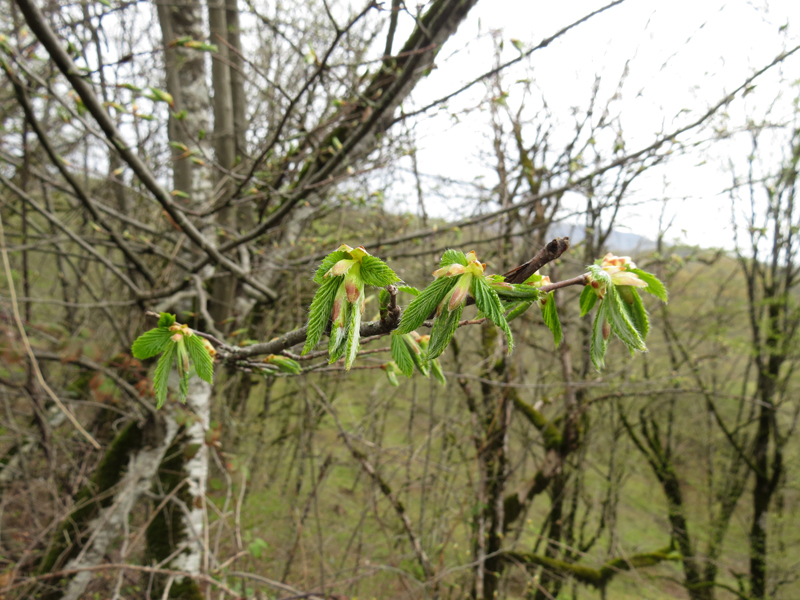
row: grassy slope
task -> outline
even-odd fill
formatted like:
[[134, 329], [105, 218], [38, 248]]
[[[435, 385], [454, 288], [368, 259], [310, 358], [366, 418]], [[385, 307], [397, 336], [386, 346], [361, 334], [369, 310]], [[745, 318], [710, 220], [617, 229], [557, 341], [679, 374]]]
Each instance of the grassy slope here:
[[[273, 398], [295, 392], [272, 407], [269, 419], [262, 418], [263, 385], [252, 392], [242, 424], [240, 455], [253, 456], [251, 489], [244, 508], [244, 524], [252, 538], [264, 538], [270, 549], [254, 565], [257, 570], [279, 580], [313, 481], [309, 470], [316, 469], [328, 453], [333, 453], [335, 465], [320, 488], [316, 506], [311, 505], [288, 580], [301, 588], [316, 584], [324, 564], [326, 581], [351, 580], [340, 592], [367, 597], [422, 597], [413, 576], [419, 575], [398, 520], [386, 501], [365, 482], [365, 476], [351, 458], [329, 416], [323, 416], [312, 442], [313, 468], [306, 459], [303, 476], [298, 475], [299, 458], [291, 459], [302, 431], [306, 397], [313, 406], [316, 393], [299, 382], [279, 383], [272, 390]], [[404, 501], [417, 528], [420, 511], [421, 481], [426, 465], [429, 389], [427, 381], [402, 382], [399, 389], [390, 388], [379, 371], [354, 372], [334, 385], [331, 377], [318, 379], [334, 400], [341, 422]], [[470, 515], [474, 505], [471, 483], [477, 475], [470, 461], [469, 425], [457, 386], [452, 381], [445, 391], [433, 386], [434, 418], [423, 539], [434, 563], [441, 569], [469, 563], [468, 539]], [[686, 338], [695, 353], [710, 353], [704, 364], [706, 374], [731, 385], [730, 365], [742, 363], [746, 330], [741, 322], [712, 322], [726, 308], [739, 310], [743, 299], [733, 276], [731, 285], [720, 291], [714, 281], [726, 280], [736, 266], [725, 260], [711, 267], [690, 267], [673, 281], [673, 315], [702, 315], [710, 334], [701, 339], [697, 324], [687, 320]], [[618, 452], [627, 472], [620, 495], [615, 548], [629, 554], [661, 548], [669, 539], [664, 497], [648, 466], [627, 440], [620, 440]], [[706, 415], [697, 394], [679, 396], [677, 467], [681, 476], [692, 529], [702, 551], [707, 514], [703, 459]], [[609, 589], [610, 598], [680, 598], [682, 573], [678, 564], [670, 563], [618, 576]], [[657, 330], [651, 336], [650, 355], [629, 360], [616, 345], [609, 371], [624, 368], [630, 381], [640, 380], [643, 360], [665, 382], [670, 380], [663, 341]], [[791, 477], [783, 495], [782, 517], [777, 517], [772, 539], [778, 547], [777, 531], [784, 531], [785, 553], [774, 553], [774, 570], [791, 565], [791, 549], [798, 544], [785, 533], [797, 527], [798, 490]], [[746, 492], [731, 523], [721, 563], [741, 571], [746, 570], [748, 497]], [[598, 502], [603, 493], [603, 478], [592, 469], [602, 467], [604, 449], [614, 443], [604, 415], [598, 410], [591, 443], [594, 458], [590, 463], [587, 491]], [[549, 499], [540, 496], [531, 508], [518, 547], [530, 549], [549, 510]], [[441, 468], [430, 466], [438, 460], [446, 430], [464, 456]], [[583, 564], [598, 566], [607, 555], [608, 536], [606, 532]], [[456, 598], [464, 582], [463, 571], [457, 571], [444, 579]], [[282, 447], [269, 445], [278, 435], [286, 412], [290, 427]], [[558, 407], [558, 390], [531, 390], [532, 399], [550, 395]], [[511, 598], [522, 577], [512, 572], [508, 591]], [[800, 592], [800, 586], [794, 584], [780, 589], [783, 598]], [[580, 598], [600, 598], [597, 591], [580, 587]], [[719, 580], [735, 586], [734, 577], [723, 567]], [[732, 418], [735, 404], [721, 401], [721, 411]], [[535, 357], [535, 351], [519, 348], [520, 361]], [[530, 323], [529, 337], [543, 333], [539, 327]], [[536, 381], [557, 381], [557, 376], [549, 375]], [[302, 483], [299, 495], [294, 494], [298, 476]], [[684, 376], [677, 383], [694, 388]], [[531, 472], [529, 461], [519, 469]], [[654, 328], [658, 328], [658, 313], [653, 316]], [[796, 441], [789, 452], [797, 457]], [[561, 595], [571, 596], [569, 584]], [[721, 591], [718, 598], [731, 596]], [[414, 421], [409, 425], [413, 405]]]

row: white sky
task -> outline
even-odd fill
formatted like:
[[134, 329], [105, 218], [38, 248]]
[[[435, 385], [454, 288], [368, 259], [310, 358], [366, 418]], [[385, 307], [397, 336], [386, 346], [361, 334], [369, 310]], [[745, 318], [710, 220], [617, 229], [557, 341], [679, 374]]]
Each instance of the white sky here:
[[[510, 84], [519, 77], [532, 77], [555, 115], [568, 125], [570, 107], [586, 105], [596, 73], [602, 77], [600, 96], [611, 97], [627, 60], [630, 69], [618, 103], [628, 152], [650, 144], [658, 131], [670, 131], [695, 119], [784, 50], [800, 45], [800, 0], [764, 1], [677, 0], [669, 3], [657, 0], [628, 0], [576, 28], [546, 48], [535, 53], [525, 67], [510, 70], [507, 77], [511, 105], [522, 90]], [[419, 85], [413, 96], [417, 107], [454, 90], [492, 67], [493, 55], [490, 30], [502, 30], [504, 61], [519, 55], [509, 39], [517, 38], [530, 48], [573, 21], [607, 3], [598, 1], [536, 2], [517, 0], [481, 0], [437, 59], [438, 71]], [[670, 203], [667, 216], [675, 218], [669, 237], [707, 246], [731, 246], [730, 202], [724, 190], [733, 180], [725, 168], [730, 158], [739, 163], [749, 154], [749, 143], [741, 139], [715, 146], [710, 152], [707, 144], [655, 171], [638, 185], [630, 199], [635, 202], [666, 197], [687, 199]], [[458, 125], [446, 118], [426, 119], [418, 134], [420, 170], [465, 181], [482, 173], [490, 183], [494, 176], [484, 154], [490, 151], [488, 112], [473, 112]], [[730, 128], [743, 126], [745, 115], [764, 116], [769, 104], [779, 99], [773, 114], [781, 120], [791, 114], [791, 100], [798, 94], [796, 81], [800, 78], [800, 53], [787, 59], [782, 68], [758, 80], [754, 93], [730, 106]], [[629, 209], [619, 223], [635, 233], [655, 237], [659, 206], [647, 204]], [[480, 84], [449, 104], [449, 112], [477, 105], [487, 90]], [[434, 214], [452, 217], [455, 207], [442, 203], [428, 208]], [[687, 139], [692, 141], [709, 138], [708, 130]], [[414, 210], [415, 202], [409, 193], [406, 208]]]

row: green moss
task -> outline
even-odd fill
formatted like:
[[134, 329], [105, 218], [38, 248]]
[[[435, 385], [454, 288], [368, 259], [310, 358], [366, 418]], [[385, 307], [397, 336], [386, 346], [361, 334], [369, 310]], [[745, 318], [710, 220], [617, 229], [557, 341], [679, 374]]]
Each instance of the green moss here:
[[570, 563], [560, 560], [538, 555], [518, 552], [509, 552], [504, 555], [505, 560], [516, 564], [541, 566], [555, 573], [572, 578], [579, 582], [601, 590], [612, 580], [614, 576], [623, 571], [651, 566], [667, 560], [680, 560], [681, 557], [670, 548], [666, 548], [655, 552], [639, 554], [626, 558], [619, 558], [609, 562], [598, 569]]
[[[160, 563], [172, 554], [186, 535], [182, 511], [175, 503], [168, 502], [152, 520], [146, 531], [146, 564]], [[153, 493], [160, 495], [166, 495], [173, 491], [185, 478], [185, 463], [188, 455], [182, 450], [181, 431], [176, 436], [176, 440], [166, 452], [166, 458], [159, 467], [158, 481], [153, 485]], [[204, 600], [195, 581], [186, 578], [182, 582], [174, 582], [170, 589], [169, 598], [185, 600]], [[155, 583], [153, 597], [162, 597], [166, 579], [158, 576]], [[192, 500], [187, 487], [184, 487], [175, 496], [191, 508]]]
[[[131, 455], [142, 447], [143, 431], [136, 423], [130, 423], [116, 437], [109, 448], [89, 484], [81, 489], [75, 497], [74, 502], [78, 507], [58, 526], [49, 551], [39, 565], [39, 573], [48, 573], [64, 564], [80, 552], [84, 539], [87, 534], [86, 526], [98, 513], [100, 509], [109, 506], [113, 503], [113, 494], [106, 493], [120, 482], [126, 471]], [[67, 537], [73, 542], [68, 545]], [[100, 500], [93, 500], [99, 496]]]
[[555, 423], [546, 419], [544, 415], [519, 397], [515, 390], [510, 394], [517, 410], [521, 412], [535, 428], [541, 432], [543, 436], [546, 449], [556, 449], [560, 447], [562, 443], [562, 436]]

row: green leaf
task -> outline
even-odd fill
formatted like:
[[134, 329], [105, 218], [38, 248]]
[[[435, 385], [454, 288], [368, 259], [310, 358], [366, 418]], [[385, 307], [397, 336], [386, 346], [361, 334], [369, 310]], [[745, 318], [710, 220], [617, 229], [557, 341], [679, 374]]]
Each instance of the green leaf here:
[[442, 354], [448, 345], [458, 327], [458, 325], [463, 309], [464, 304], [460, 304], [454, 311], [450, 312], [446, 311], [439, 315], [434, 322], [428, 347], [427, 359], [430, 360], [437, 358]]
[[446, 379], [442, 370], [441, 365], [439, 359], [435, 359], [430, 361], [431, 371], [435, 379], [442, 385], [446, 385]]
[[466, 257], [464, 253], [458, 250], [452, 249], [447, 249], [442, 256], [440, 262], [440, 268], [454, 264], [459, 264], [465, 266], [468, 264]]
[[152, 92], [152, 96], [146, 96], [156, 101], [160, 101], [165, 102], [174, 108], [174, 100], [171, 94], [162, 90], [153, 87], [149, 87], [150, 91]]
[[405, 344], [410, 351], [410, 355], [414, 365], [424, 377], [429, 377], [429, 369], [426, 360], [426, 354], [414, 338], [409, 334], [402, 335], [402, 337]]
[[395, 372], [397, 368], [393, 362], [390, 362], [385, 365], [385, 371], [389, 382], [391, 386], [398, 387], [399, 383], [396, 376]]
[[620, 286], [618, 289], [621, 293], [625, 307], [632, 322], [643, 341], [647, 338], [649, 331], [649, 321], [647, 313], [641, 298], [636, 288], [631, 286]]
[[506, 316], [506, 321], [510, 322], [525, 313], [530, 307], [534, 303], [531, 301], [521, 301], [523, 302], [516, 303], [510, 311]]
[[[345, 349], [347, 328], [349, 323], [351, 305], [347, 302], [346, 283], [343, 282], [339, 287], [334, 298], [332, 319], [328, 346], [329, 358], [329, 364], [331, 364], [340, 358]], [[337, 306], [340, 306], [338, 315], [336, 314]]]
[[590, 351], [591, 359], [597, 371], [601, 371], [605, 368], [604, 357], [606, 352], [608, 341], [603, 335], [603, 324], [606, 319], [607, 305], [604, 300], [599, 306], [595, 316], [590, 344]]
[[440, 303], [456, 284], [458, 277], [440, 277], [432, 282], [415, 298], [403, 312], [400, 323], [396, 331], [400, 334], [409, 333], [421, 326], [426, 319], [435, 311]]
[[391, 352], [393, 361], [402, 374], [409, 378], [413, 376], [414, 362], [411, 355], [411, 351], [404, 341], [403, 336], [395, 333], [391, 335]]
[[178, 398], [181, 403], [185, 403], [188, 393], [188, 389], [190, 368], [189, 356], [186, 348], [185, 339], [183, 339], [176, 343], [177, 353], [176, 365], [178, 370], [179, 380], [179, 389]]
[[316, 271], [313, 280], [316, 283], [322, 285], [324, 276], [339, 260], [351, 259], [349, 253], [337, 250], [326, 256], [322, 261]]
[[185, 339], [188, 352], [197, 374], [200, 378], [209, 383], [213, 383], [213, 359], [204, 345], [201, 338], [197, 335], [193, 335]]
[[640, 335], [629, 316], [616, 286], [612, 285], [607, 288], [605, 297], [602, 303], [607, 305], [606, 311], [608, 320], [612, 330], [623, 343], [631, 350], [647, 351], [647, 349]]
[[261, 538], [257, 538], [248, 544], [248, 549], [251, 555], [256, 559], [260, 559], [263, 552], [269, 548], [269, 544]]
[[598, 265], [589, 265], [587, 268], [591, 275], [592, 279], [596, 281], [601, 285], [612, 285], [611, 276]]
[[361, 276], [367, 286], [383, 287], [401, 280], [392, 269], [379, 258], [371, 255], [367, 255], [362, 258], [361, 265]]
[[175, 315], [170, 314], [161, 312], [157, 325], [158, 327], [169, 328], [175, 323], [176, 319]]
[[484, 277], [473, 277], [471, 292], [476, 301], [477, 308], [484, 313], [495, 325], [503, 330], [508, 342], [509, 354], [513, 348], [513, 336], [506, 320], [501, 302], [496, 292], [489, 286]]
[[668, 293], [663, 283], [656, 277], [652, 274], [639, 269], [628, 269], [633, 273], [637, 275], [641, 280], [647, 283], [647, 287], [643, 289], [649, 293], [653, 294], [663, 302], [668, 304]]
[[597, 301], [598, 297], [591, 285], [586, 285], [581, 294], [579, 303], [580, 305], [580, 316], [583, 317], [593, 308]]
[[381, 289], [379, 293], [379, 309], [382, 311], [387, 309], [389, 304], [390, 299], [390, 295], [385, 289]]
[[418, 296], [420, 294], [420, 290], [414, 287], [408, 286], [397, 286], [398, 291], [400, 292], [404, 292], [414, 296]]
[[523, 283], [523, 285], [531, 285], [541, 282], [544, 277], [537, 272], [535, 272], [528, 277]]
[[551, 291], [547, 296], [544, 306], [542, 308], [542, 315], [545, 323], [553, 334], [555, 346], [558, 347], [563, 339], [563, 333], [555, 302], [554, 294]]
[[158, 361], [153, 378], [153, 386], [157, 403], [157, 408], [161, 408], [166, 399], [168, 390], [168, 379], [172, 364], [177, 354], [177, 343], [171, 341]]
[[353, 309], [350, 303], [345, 303], [343, 307], [345, 327], [335, 329], [330, 337], [328, 349], [329, 355], [329, 364], [333, 364], [343, 356], [347, 345], [347, 335], [350, 321], [352, 317]]
[[[353, 305], [351, 308], [351, 315], [346, 348], [345, 353], [345, 368], [348, 372], [353, 365], [359, 349], [360, 328], [362, 314], [360, 305]], [[363, 289], [361, 293], [363, 296]]]
[[521, 284], [510, 284], [490, 283], [490, 286], [501, 299], [516, 300], [520, 299], [533, 301], [538, 299], [540, 295], [539, 290], [531, 285]]
[[218, 46], [214, 44], [210, 44], [203, 42], [192, 40], [192, 41], [185, 43], [185, 47], [192, 48], [201, 51], [205, 51], [217, 53], [219, 51]]
[[273, 354], [268, 356], [265, 360], [265, 363], [276, 366], [281, 372], [293, 375], [299, 374], [302, 370], [301, 365], [296, 361], [288, 357]]
[[150, 330], [144, 333], [136, 339], [132, 346], [132, 352], [134, 357], [141, 360], [150, 358], [164, 351], [171, 340], [170, 339], [173, 334], [169, 329], [158, 327]]
[[307, 332], [307, 337], [302, 354], [306, 354], [314, 348], [321, 338], [327, 326], [328, 322], [333, 306], [334, 299], [339, 286], [342, 282], [343, 276], [331, 277], [323, 281], [314, 298], [310, 307]]

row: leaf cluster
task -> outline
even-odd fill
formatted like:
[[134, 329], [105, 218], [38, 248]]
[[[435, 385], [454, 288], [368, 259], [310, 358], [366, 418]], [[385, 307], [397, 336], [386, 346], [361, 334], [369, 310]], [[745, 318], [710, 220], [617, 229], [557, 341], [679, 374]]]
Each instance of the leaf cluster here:
[[361, 321], [364, 310], [365, 299], [364, 286], [383, 287], [401, 281], [394, 271], [379, 258], [369, 254], [361, 247], [354, 249], [343, 244], [339, 249], [326, 256], [316, 270], [313, 280], [320, 286], [310, 306], [306, 340], [302, 353], [307, 354], [317, 345], [330, 326], [328, 351], [330, 363], [336, 362], [344, 356], [346, 370], [350, 369], [358, 352]]
[[[637, 288], [630, 285], [614, 285], [611, 276], [598, 265], [592, 265], [588, 267], [591, 282], [585, 286], [579, 301], [582, 316], [586, 315], [599, 302], [593, 324], [590, 342], [590, 355], [595, 368], [599, 371], [605, 367], [604, 360], [611, 332], [623, 342], [632, 354], [638, 351], [647, 352], [645, 341], [649, 331], [649, 318]], [[632, 267], [629, 271], [647, 284], [643, 290], [654, 295], [665, 303], [669, 300], [664, 284], [652, 274]]]
[[153, 378], [153, 386], [158, 409], [164, 404], [168, 391], [168, 378], [174, 363], [178, 371], [179, 377], [178, 399], [185, 403], [192, 366], [199, 377], [209, 383], [213, 383], [213, 359], [202, 339], [184, 325], [178, 325], [174, 315], [161, 313], [156, 327], [144, 333], [136, 339], [132, 347], [132, 353], [137, 359], [144, 360], [160, 354]]

